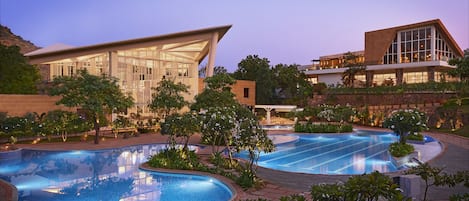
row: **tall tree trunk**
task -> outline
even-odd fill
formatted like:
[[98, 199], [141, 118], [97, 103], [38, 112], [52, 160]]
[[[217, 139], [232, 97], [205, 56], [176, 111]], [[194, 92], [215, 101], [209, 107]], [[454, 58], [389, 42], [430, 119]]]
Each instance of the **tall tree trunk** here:
[[94, 142], [95, 144], [99, 144], [99, 133], [100, 129], [99, 120], [99, 116], [95, 114], [94, 121], [95, 137]]

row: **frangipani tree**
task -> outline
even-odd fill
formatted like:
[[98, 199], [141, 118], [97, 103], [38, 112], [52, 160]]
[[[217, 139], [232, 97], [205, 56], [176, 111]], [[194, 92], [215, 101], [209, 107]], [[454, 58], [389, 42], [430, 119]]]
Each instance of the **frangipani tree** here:
[[403, 110], [393, 111], [389, 117], [385, 119], [383, 123], [383, 127], [388, 128], [394, 131], [394, 133], [400, 137], [400, 143], [405, 144], [408, 135], [412, 134], [416, 134], [424, 130], [428, 129], [427, 124], [427, 118], [425, 114], [421, 112], [416, 109], [407, 109]]
[[59, 96], [63, 97], [55, 104], [62, 104], [69, 107], [79, 107], [87, 112], [87, 118], [93, 123], [95, 131], [95, 138], [94, 140], [95, 144], [99, 144], [99, 133], [102, 122], [100, 123], [99, 118], [107, 114], [114, 112], [121, 112], [134, 105], [133, 98], [129, 95], [124, 94], [120, 89], [117, 83], [117, 79], [104, 75], [98, 76], [89, 74], [86, 70], [80, 70], [77, 75], [72, 77], [64, 76], [54, 78], [49, 93], [53, 96]]
[[275, 150], [274, 144], [270, 138], [268, 138], [266, 131], [262, 129], [257, 118], [251, 111], [244, 107], [240, 106], [237, 110], [237, 114], [236, 123], [233, 132], [234, 135], [233, 144], [237, 152], [246, 151], [248, 152], [249, 160], [247, 170], [254, 175], [256, 171], [254, 167], [254, 163], [256, 163], [259, 158], [260, 153], [263, 152], [269, 153]]
[[230, 106], [232, 107], [226, 106], [228, 107], [211, 107], [206, 110], [200, 114], [202, 123], [201, 128], [202, 138], [202, 142], [208, 144], [212, 144], [212, 150], [215, 154], [220, 152], [219, 145], [224, 145], [230, 153], [229, 155], [231, 156], [231, 150], [229, 146], [231, 145], [233, 136], [232, 135], [232, 129], [234, 129], [236, 120], [236, 106]]

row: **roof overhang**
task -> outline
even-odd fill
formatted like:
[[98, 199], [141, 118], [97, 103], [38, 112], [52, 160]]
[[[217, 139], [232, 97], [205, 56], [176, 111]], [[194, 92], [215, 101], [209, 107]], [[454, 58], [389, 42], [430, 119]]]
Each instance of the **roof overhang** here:
[[[113, 51], [126, 50], [134, 48], [139, 48], [171, 43], [186, 42], [196, 40], [210, 40], [216, 32], [218, 36], [218, 42], [227, 32], [233, 25], [226, 25], [224, 26], [214, 27], [202, 29], [188, 31], [169, 34], [148, 37], [126, 40], [92, 45], [58, 50], [54, 51], [33, 51], [24, 55], [28, 57], [31, 64], [39, 64], [68, 58]], [[201, 61], [208, 53], [210, 47], [205, 47], [200, 52], [200, 56], [195, 60]]]

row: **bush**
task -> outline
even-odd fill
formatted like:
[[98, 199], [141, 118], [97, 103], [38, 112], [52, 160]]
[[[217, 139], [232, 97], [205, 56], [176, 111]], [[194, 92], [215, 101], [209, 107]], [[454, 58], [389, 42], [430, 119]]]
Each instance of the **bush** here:
[[407, 135], [407, 140], [420, 141], [424, 141], [424, 136], [422, 134], [418, 133], [416, 134], [412, 134], [408, 136]]
[[397, 142], [390, 144], [389, 148], [389, 152], [390, 152], [392, 156], [396, 157], [400, 157], [408, 155], [414, 151], [414, 147], [412, 145], [408, 144], [404, 144]]
[[342, 184], [318, 184], [320, 185], [315, 185], [311, 186], [311, 196], [313, 201], [340, 201], [344, 200], [345, 195], [344, 190], [344, 188]]
[[252, 187], [255, 185], [256, 181], [256, 177], [251, 171], [245, 170], [243, 171], [242, 171], [240, 176], [236, 179], [236, 183], [242, 187], [243, 189], [247, 189]]
[[194, 151], [185, 151], [181, 149], [165, 149], [157, 154], [150, 157], [148, 163], [151, 167], [160, 168], [176, 169], [189, 170], [193, 170], [202, 169], [201, 167], [203, 166], [199, 161], [197, 156]]
[[346, 183], [342, 184], [325, 184], [313, 185], [311, 188], [311, 195], [313, 201], [332, 201], [355, 200], [390, 200], [395, 201], [402, 200], [406, 200], [402, 195], [397, 186], [389, 177], [376, 171], [370, 174], [359, 175], [351, 177]]
[[302, 195], [295, 194], [287, 196], [282, 196], [280, 199], [280, 201], [306, 201], [306, 198]]

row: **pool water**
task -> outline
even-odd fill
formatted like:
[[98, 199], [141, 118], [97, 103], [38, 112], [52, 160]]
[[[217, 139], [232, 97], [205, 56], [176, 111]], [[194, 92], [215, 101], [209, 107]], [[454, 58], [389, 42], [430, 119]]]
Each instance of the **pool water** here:
[[[296, 140], [286, 143], [281, 143], [276, 145], [276, 151], [271, 153], [261, 153], [258, 163], [259, 166], [283, 171], [316, 174], [330, 174], [334, 175], [345, 174], [358, 174], [369, 173], [374, 171], [385, 172], [391, 172], [399, 170], [391, 161], [390, 155], [387, 150], [390, 144], [397, 141], [398, 137], [390, 133], [367, 131], [362, 131], [358, 130], [351, 134], [288, 134], [285, 136], [294, 136]], [[247, 153], [241, 153], [236, 157], [248, 158]]]
[[186, 174], [171, 174], [140, 170], [137, 166], [146, 161], [148, 157], [163, 149], [166, 145], [142, 145], [123, 148], [94, 151], [44, 151], [22, 150], [22, 157], [14, 160], [0, 161], [0, 178], [11, 183], [17, 187], [20, 201], [69, 201], [73, 200], [88, 201], [111, 201], [116, 200], [125, 201], [148, 200], [175, 200], [179, 201], [188, 200], [230, 200], [234, 194], [225, 184], [211, 177]]

